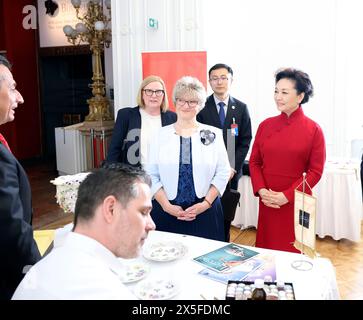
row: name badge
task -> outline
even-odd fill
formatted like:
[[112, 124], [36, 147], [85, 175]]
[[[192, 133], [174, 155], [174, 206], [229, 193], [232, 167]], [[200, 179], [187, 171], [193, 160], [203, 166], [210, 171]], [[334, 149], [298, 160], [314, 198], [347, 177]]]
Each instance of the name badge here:
[[238, 124], [234, 123], [232, 123], [231, 126], [231, 135], [234, 136], [238, 136]]

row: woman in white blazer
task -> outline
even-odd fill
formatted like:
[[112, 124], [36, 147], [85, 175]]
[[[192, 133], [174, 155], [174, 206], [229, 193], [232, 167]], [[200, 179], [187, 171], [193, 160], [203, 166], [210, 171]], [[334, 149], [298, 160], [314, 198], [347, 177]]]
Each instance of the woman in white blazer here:
[[223, 213], [220, 198], [224, 191], [231, 173], [228, 157], [223, 140], [222, 131], [218, 128], [198, 123], [195, 117], [204, 105], [206, 94], [205, 88], [198, 79], [191, 77], [183, 77], [177, 81], [173, 91], [173, 99], [177, 115], [176, 123], [164, 127], [159, 130], [157, 135], [150, 145], [150, 154], [149, 162], [145, 167], [152, 179], [153, 206], [152, 217], [155, 222], [157, 230], [186, 234], [224, 241]]

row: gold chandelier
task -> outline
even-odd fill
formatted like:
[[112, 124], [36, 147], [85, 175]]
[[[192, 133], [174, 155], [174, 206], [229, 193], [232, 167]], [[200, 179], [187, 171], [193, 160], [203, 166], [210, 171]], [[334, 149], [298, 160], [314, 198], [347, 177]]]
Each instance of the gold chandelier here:
[[[76, 11], [76, 16], [81, 22], [76, 24], [75, 28], [69, 25], [64, 26], [63, 30], [69, 42], [75, 45], [79, 45], [83, 42], [88, 43], [92, 52], [93, 63], [93, 75], [92, 79], [93, 83], [91, 85], [93, 97], [87, 100], [89, 107], [89, 113], [86, 117], [85, 121], [106, 121], [113, 120], [112, 114], [110, 112], [108, 99], [105, 96], [105, 85], [101, 61], [101, 55], [105, 46], [108, 48], [111, 42], [111, 29], [108, 27], [111, 20], [111, 0], [88, 0], [86, 13], [81, 17], [79, 12], [82, 0], [71, 0], [71, 2]], [[108, 10], [108, 16], [104, 14], [104, 5]]]

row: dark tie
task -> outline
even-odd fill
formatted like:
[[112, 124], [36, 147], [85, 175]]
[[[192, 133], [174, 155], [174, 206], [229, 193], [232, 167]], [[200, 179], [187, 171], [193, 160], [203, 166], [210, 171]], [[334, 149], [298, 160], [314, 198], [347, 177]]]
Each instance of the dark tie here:
[[225, 117], [225, 113], [224, 108], [225, 104], [224, 102], [220, 102], [218, 103], [219, 109], [219, 116], [222, 129], [224, 127]]

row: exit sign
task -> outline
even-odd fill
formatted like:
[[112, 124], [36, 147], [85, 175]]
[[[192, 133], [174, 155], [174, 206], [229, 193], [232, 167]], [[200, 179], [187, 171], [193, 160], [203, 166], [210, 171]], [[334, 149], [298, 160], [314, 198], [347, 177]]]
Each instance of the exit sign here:
[[148, 21], [148, 27], [152, 29], [156, 29], [154, 30], [158, 29], [158, 20], [153, 18], [149, 18]]

